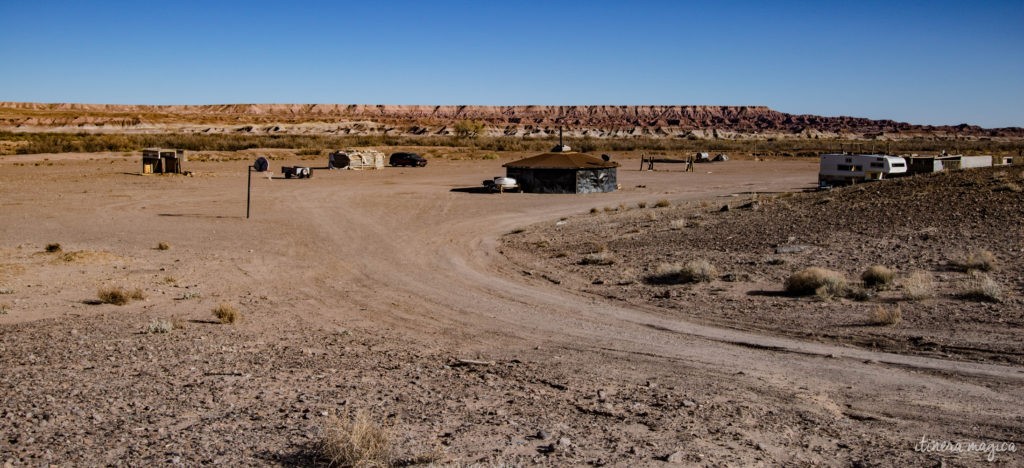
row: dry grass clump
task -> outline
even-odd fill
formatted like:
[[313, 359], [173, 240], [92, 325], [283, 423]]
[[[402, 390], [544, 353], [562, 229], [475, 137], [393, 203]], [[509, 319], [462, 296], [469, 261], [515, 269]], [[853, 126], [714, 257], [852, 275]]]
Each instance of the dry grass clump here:
[[895, 273], [890, 269], [881, 265], [872, 265], [862, 273], [861, 278], [865, 287], [879, 289], [888, 288], [893, 282], [895, 278]]
[[993, 279], [987, 274], [976, 272], [966, 284], [960, 295], [963, 298], [981, 301], [994, 302], [1001, 302], [1003, 298], [1003, 294], [1002, 287]]
[[0, 315], [7, 315], [11, 307], [9, 304], [5, 303], [0, 303]]
[[795, 273], [785, 280], [784, 286], [786, 291], [792, 295], [803, 296], [815, 294], [823, 298], [827, 298], [845, 295], [848, 290], [847, 282], [841, 273], [817, 267], [809, 267]]
[[114, 287], [99, 288], [97, 295], [99, 300], [103, 303], [118, 305], [124, 305], [129, 303], [132, 298], [132, 293], [123, 288], [114, 286]]
[[611, 265], [615, 263], [614, 254], [609, 251], [601, 251], [585, 255], [579, 262], [582, 265]]
[[594, 207], [589, 210], [590, 215], [591, 214], [596, 214], [600, 212], [600, 211], [598, 208]]
[[148, 334], [163, 334], [168, 333], [174, 329], [175, 327], [171, 321], [163, 319], [155, 319], [147, 325], [146, 332]]
[[221, 324], [232, 324], [241, 319], [241, 314], [232, 304], [222, 303], [214, 308], [212, 312]]
[[653, 206], [657, 208], [667, 207], [671, 206], [671, 203], [666, 199], [659, 199]]
[[896, 325], [902, 320], [902, 311], [900, 305], [897, 305], [892, 308], [888, 308], [882, 305], [877, 306], [876, 308], [872, 310], [869, 319], [870, 323], [877, 325]]
[[169, 243], [165, 242], [159, 242], [157, 245], [157, 250], [169, 250], [171, 246], [170, 245]]
[[1007, 182], [998, 186], [993, 190], [998, 191], [1007, 191], [1015, 193], [1019, 193], [1024, 191], [1021, 186], [1015, 183], [1011, 182]]
[[688, 262], [684, 265], [665, 263], [661, 264], [655, 269], [655, 273], [647, 277], [647, 282], [655, 284], [678, 284], [700, 282], [709, 282], [718, 276], [718, 271], [709, 261], [702, 259], [697, 259]]
[[637, 203], [637, 207], [641, 209], [646, 208], [647, 206], [647, 202], [643, 201], [641, 201]]
[[903, 290], [903, 294], [905, 299], [913, 301], [925, 299], [934, 296], [934, 285], [931, 275], [923, 271], [916, 271], [904, 279], [900, 282]]
[[333, 415], [328, 418], [323, 429], [323, 438], [320, 445], [321, 453], [331, 466], [360, 467], [385, 467], [393, 465], [393, 458], [391, 436], [388, 431], [373, 421], [367, 413], [361, 411], [353, 418], [339, 418]]
[[62, 247], [60, 243], [51, 243], [46, 245], [45, 250], [46, 252], [51, 253], [57, 253], [62, 251]]
[[996, 259], [993, 253], [987, 250], [978, 250], [968, 253], [963, 257], [953, 262], [954, 265], [966, 272], [975, 271], [994, 271], [996, 268]]
[[670, 228], [673, 230], [682, 230], [689, 226], [689, 220], [685, 219], [677, 219], [670, 222]]

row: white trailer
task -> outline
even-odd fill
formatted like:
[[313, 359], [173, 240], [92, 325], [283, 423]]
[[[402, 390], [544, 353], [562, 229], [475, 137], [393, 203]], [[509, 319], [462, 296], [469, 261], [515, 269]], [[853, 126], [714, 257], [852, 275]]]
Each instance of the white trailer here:
[[822, 154], [820, 158], [819, 181], [820, 186], [842, 185], [875, 180], [880, 180], [888, 177], [904, 175], [907, 173], [907, 162], [903, 157], [877, 154], [844, 154]]

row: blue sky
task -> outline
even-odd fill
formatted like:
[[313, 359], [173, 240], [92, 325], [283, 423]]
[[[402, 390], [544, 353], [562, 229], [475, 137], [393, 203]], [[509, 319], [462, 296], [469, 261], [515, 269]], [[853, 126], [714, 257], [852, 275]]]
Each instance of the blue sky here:
[[988, 127], [1024, 126], [1024, 1], [963, 2], [791, 1], [787, 2], [581, 1], [400, 1], [386, 2], [222, 1], [108, 2], [0, 0], [0, 100], [23, 101], [152, 104], [264, 103], [451, 104], [669, 104], [766, 105], [783, 112], [896, 119], [921, 124], [976, 124]]

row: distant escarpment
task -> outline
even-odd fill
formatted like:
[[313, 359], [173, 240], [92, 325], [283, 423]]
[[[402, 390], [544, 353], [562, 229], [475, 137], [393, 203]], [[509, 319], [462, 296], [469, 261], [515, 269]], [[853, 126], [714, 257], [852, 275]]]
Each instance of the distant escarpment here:
[[990, 129], [964, 124], [953, 126], [930, 126], [853, 117], [828, 117], [782, 113], [763, 106], [685, 106], [681, 105], [505, 106], [288, 104], [169, 105], [165, 106], [141, 105], [62, 104], [0, 102], [0, 130], [19, 132], [158, 133], [232, 133], [334, 135], [456, 135], [469, 132], [492, 136], [551, 136], [563, 127], [567, 135], [576, 137], [753, 138], [810, 138], [899, 139], [925, 137], [980, 139], [1015, 139], [1024, 137], [1024, 127]]

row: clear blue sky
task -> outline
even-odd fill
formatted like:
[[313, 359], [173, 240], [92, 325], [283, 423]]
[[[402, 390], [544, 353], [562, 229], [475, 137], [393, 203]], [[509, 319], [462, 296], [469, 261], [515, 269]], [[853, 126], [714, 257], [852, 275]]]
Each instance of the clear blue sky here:
[[664, 1], [362, 1], [94, 1], [0, 0], [0, 100], [27, 101], [150, 104], [258, 103], [459, 104], [667, 104], [766, 105], [783, 112], [885, 118], [924, 124], [976, 124], [988, 127], [1024, 125], [1024, 1], [958, 1], [736, 1], [706, 2]]

